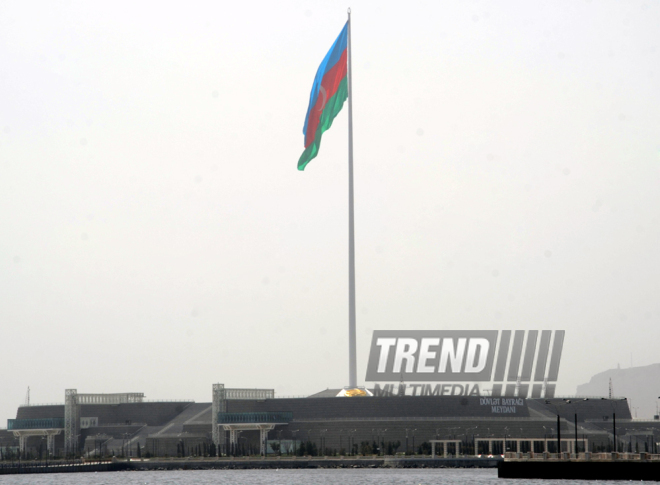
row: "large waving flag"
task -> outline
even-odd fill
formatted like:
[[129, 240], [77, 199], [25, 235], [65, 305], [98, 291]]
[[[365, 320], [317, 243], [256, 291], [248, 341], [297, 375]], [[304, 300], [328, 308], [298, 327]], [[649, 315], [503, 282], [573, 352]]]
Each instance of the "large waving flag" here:
[[303, 170], [310, 161], [318, 155], [322, 134], [330, 128], [334, 119], [341, 109], [348, 96], [347, 69], [347, 53], [348, 21], [320, 65], [317, 71], [312, 88], [303, 130], [305, 149], [298, 162], [298, 170]]

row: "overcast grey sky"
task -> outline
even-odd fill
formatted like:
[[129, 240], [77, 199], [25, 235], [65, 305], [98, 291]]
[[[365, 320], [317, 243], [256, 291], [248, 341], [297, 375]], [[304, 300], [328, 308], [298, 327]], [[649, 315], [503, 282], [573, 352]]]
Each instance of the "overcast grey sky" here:
[[[233, 387], [268, 387], [281, 395], [304, 394], [347, 384], [347, 112], [341, 112], [305, 173], [295, 169], [303, 147], [302, 127], [315, 70], [345, 22], [347, 3], [296, 0], [275, 2], [0, 2], [0, 388], [0, 419], [12, 418], [29, 385], [33, 402], [63, 402], [65, 387], [85, 392], [145, 392], [148, 398], [210, 400], [214, 381]], [[352, 2], [353, 20], [358, 360], [358, 379], [363, 382], [373, 329], [563, 329], [567, 331], [558, 393], [571, 393], [594, 374], [610, 367], [657, 363], [660, 315], [660, 215], [660, 7], [656, 1]]]

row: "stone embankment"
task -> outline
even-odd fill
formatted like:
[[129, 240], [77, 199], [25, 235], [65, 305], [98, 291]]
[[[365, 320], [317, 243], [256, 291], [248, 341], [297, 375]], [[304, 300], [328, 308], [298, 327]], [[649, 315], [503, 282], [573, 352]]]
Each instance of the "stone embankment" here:
[[266, 459], [260, 458], [197, 458], [124, 460], [120, 459], [92, 462], [25, 462], [0, 465], [0, 474], [55, 473], [90, 472], [140, 470], [194, 470], [217, 469], [271, 469], [348, 468], [496, 468], [501, 458], [486, 458], [468, 457], [446, 458], [388, 457], [373, 457], [275, 457]]

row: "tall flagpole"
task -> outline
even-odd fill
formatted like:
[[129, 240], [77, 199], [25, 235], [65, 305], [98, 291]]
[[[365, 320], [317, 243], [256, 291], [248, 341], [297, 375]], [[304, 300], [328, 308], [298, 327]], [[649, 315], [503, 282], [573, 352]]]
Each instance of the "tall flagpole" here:
[[348, 127], [349, 149], [349, 386], [352, 390], [357, 387], [356, 354], [356, 308], [355, 285], [355, 258], [354, 235], [354, 204], [353, 181], [353, 138], [352, 115], [352, 69], [351, 65], [352, 61], [351, 40], [351, 11], [349, 7], [348, 12]]

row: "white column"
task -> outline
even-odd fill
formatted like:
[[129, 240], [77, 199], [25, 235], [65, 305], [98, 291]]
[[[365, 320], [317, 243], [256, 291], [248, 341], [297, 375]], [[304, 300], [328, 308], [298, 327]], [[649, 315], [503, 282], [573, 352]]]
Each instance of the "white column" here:
[[26, 444], [28, 436], [21, 433], [19, 436], [19, 449], [21, 453], [25, 453], [26, 451]]
[[224, 384], [213, 384], [212, 391], [212, 440], [216, 446], [224, 446], [224, 435], [221, 436], [218, 421], [218, 413], [226, 411], [225, 393]]
[[80, 403], [76, 389], [65, 389], [65, 453], [73, 453], [77, 451], [79, 432], [80, 434]]
[[352, 59], [351, 40], [352, 40], [351, 29], [350, 8], [348, 11], [348, 33], [347, 46], [348, 54], [347, 67], [348, 73], [347, 77], [348, 95], [348, 138], [349, 151], [348, 155], [349, 189], [349, 279], [348, 285], [349, 287], [349, 388], [357, 388], [356, 353], [356, 311], [355, 268], [354, 229], [354, 200], [353, 177], [353, 138], [352, 115]]
[[55, 453], [55, 436], [59, 434], [59, 430], [55, 432], [47, 432], [47, 451], [49, 455], [49, 456], [53, 456]]

